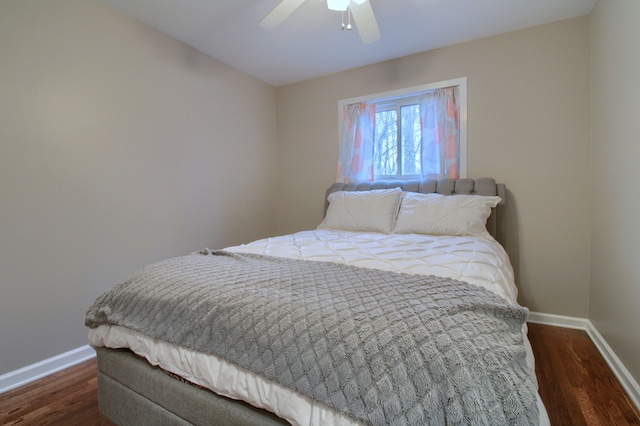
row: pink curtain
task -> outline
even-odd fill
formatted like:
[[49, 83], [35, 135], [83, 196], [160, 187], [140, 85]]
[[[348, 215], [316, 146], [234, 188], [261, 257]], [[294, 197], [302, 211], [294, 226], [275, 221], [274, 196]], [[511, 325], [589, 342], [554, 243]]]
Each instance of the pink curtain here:
[[453, 86], [428, 92], [420, 97], [420, 110], [422, 141], [421, 146], [421, 160], [423, 176], [436, 179], [443, 178], [459, 179], [459, 147], [460, 117], [458, 87]]
[[342, 138], [339, 148], [339, 158], [337, 174], [337, 182], [365, 181], [374, 181], [374, 175], [373, 159], [374, 147], [375, 104], [359, 103], [347, 105], [343, 108], [342, 131]]
[[[460, 121], [459, 89], [456, 85], [427, 92], [419, 97], [421, 135], [420, 156], [423, 177], [437, 179], [447, 178], [456, 179], [460, 177], [459, 165]], [[376, 107], [375, 103], [359, 103], [345, 106], [343, 110], [342, 125], [342, 138], [340, 142], [337, 175], [337, 182], [374, 181], [374, 157], [375, 119]]]

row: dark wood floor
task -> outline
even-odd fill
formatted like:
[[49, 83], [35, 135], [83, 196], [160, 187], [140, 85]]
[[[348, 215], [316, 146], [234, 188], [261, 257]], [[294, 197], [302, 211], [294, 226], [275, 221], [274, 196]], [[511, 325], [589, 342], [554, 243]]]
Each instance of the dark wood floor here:
[[[578, 425], [640, 425], [640, 414], [630, 401], [613, 374], [585, 332], [534, 324], [529, 324], [529, 335], [536, 359], [536, 371], [540, 385], [540, 394], [547, 408], [553, 426]], [[96, 385], [96, 360], [90, 360], [64, 371], [0, 395], [0, 425], [83, 425], [113, 425], [98, 412]]]
[[92, 359], [65, 370], [0, 395], [0, 425], [63, 425], [67, 426], [114, 425], [110, 421], [100, 414], [98, 410], [97, 387], [97, 369], [96, 360]]
[[529, 339], [532, 345], [536, 362], [536, 373], [540, 387], [540, 395], [547, 408], [552, 426], [577, 425], [640, 425], [640, 413], [630, 400], [625, 392], [585, 331], [553, 327], [536, 324], [529, 324]]

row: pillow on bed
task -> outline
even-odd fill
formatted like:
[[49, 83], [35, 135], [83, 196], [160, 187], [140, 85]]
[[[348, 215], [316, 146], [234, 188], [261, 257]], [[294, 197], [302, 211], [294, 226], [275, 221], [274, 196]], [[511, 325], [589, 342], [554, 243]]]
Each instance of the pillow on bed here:
[[339, 191], [332, 193], [328, 196], [329, 205], [324, 219], [317, 229], [336, 229], [352, 231], [391, 233], [393, 230], [403, 192], [398, 188], [390, 189], [363, 191]]
[[458, 235], [487, 236], [486, 222], [493, 208], [501, 201], [501, 197], [493, 196], [467, 195], [449, 195], [416, 193], [406, 192], [403, 196], [395, 228], [395, 233], [412, 233], [434, 235]]

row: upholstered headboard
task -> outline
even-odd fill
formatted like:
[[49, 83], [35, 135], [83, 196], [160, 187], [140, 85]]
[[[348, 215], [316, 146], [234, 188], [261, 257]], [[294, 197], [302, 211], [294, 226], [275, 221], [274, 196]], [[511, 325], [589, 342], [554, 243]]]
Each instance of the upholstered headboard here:
[[[363, 191], [379, 189], [401, 188], [403, 191], [425, 193], [436, 193], [444, 195], [465, 194], [471, 194], [491, 196], [499, 196], [502, 200], [493, 210], [487, 221], [487, 228], [490, 234], [499, 242], [504, 246], [504, 209], [506, 198], [506, 188], [505, 184], [496, 183], [493, 178], [481, 178], [479, 179], [461, 179], [457, 180], [449, 179], [438, 180], [392, 181], [367, 182], [353, 183], [334, 183], [327, 191], [327, 196], [333, 192], [340, 191]], [[325, 201], [325, 212], [329, 202]]]

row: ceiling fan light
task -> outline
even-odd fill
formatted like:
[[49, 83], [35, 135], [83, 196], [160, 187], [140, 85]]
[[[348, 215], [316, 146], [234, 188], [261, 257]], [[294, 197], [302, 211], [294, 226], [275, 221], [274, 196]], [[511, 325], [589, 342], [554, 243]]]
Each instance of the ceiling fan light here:
[[327, 3], [328, 9], [338, 11], [346, 11], [349, 5], [349, 0], [327, 0]]

